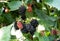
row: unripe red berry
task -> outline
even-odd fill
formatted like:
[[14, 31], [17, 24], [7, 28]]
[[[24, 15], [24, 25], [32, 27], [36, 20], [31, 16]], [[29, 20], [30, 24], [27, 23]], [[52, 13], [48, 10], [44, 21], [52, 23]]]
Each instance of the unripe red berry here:
[[9, 11], [9, 9], [5, 7], [3, 7], [3, 11], [4, 13], [8, 13]]
[[28, 12], [32, 12], [32, 4], [28, 4], [28, 9], [27, 7]]
[[28, 12], [32, 12], [32, 7], [28, 7], [27, 11], [28, 9]]
[[9, 11], [10, 10], [6, 8], [5, 11], [5, 13], [8, 13]]
[[22, 22], [17, 22], [17, 27], [20, 29], [24, 28], [23, 27]]
[[57, 30], [53, 29], [51, 32], [52, 35], [57, 35]]

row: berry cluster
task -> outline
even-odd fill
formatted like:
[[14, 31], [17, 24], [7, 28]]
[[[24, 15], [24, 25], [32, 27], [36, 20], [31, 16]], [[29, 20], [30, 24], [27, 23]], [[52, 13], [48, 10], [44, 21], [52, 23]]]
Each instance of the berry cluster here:
[[[23, 28], [21, 29], [22, 33], [30, 33], [32, 36], [36, 30], [36, 28], [38, 25], [38, 21], [36, 19], [32, 19], [30, 23], [31, 24], [27, 24], [23, 23], [22, 22]], [[17, 31], [19, 29], [17, 25], [17, 22], [15, 22], [14, 26]]]
[[25, 6], [21, 6], [18, 11], [21, 16], [22, 20], [26, 20], [26, 14], [25, 16], [26, 8]]
[[36, 30], [36, 28], [38, 25], [38, 21], [36, 19], [32, 19], [30, 23], [31, 24], [25, 24], [24, 28], [28, 31], [26, 32], [31, 32], [29, 33], [33, 35]]
[[35, 28], [30, 24], [26, 24], [25, 26], [21, 31], [24, 33], [30, 33], [32, 36], [36, 30], [36, 28]]

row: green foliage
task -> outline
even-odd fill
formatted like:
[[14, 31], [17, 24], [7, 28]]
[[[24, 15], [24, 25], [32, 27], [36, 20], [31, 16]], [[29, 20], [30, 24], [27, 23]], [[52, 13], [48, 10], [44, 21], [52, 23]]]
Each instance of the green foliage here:
[[10, 34], [10, 32], [12, 24], [11, 25], [0, 28], [2, 29], [0, 30], [4, 32], [1, 33], [3, 33], [2, 38], [1, 36], [0, 41], [9, 41], [11, 37]]
[[59, 10], [60, 10], [60, 8], [59, 3], [60, 5], [60, 0], [47, 0], [49, 1], [45, 0], [48, 5], [55, 7]]
[[20, 1], [11, 1], [13, 2], [9, 2], [8, 5], [10, 9], [10, 11], [13, 11], [19, 9], [19, 7], [20, 7], [22, 2]]
[[[38, 20], [40, 24], [44, 25], [47, 31], [50, 31], [52, 28], [55, 28], [55, 29], [60, 29], [60, 5], [59, 4], [60, 4], [60, 0], [44, 0], [42, 2], [38, 2], [35, 0], [32, 1], [32, 0], [23, 0], [24, 3], [22, 3], [22, 0], [10, 0], [10, 2], [9, 1], [7, 3], [4, 3], [4, 2], [0, 2], [0, 26], [3, 25], [2, 27], [7, 25], [10, 25], [12, 22], [16, 21], [16, 18], [22, 19], [20, 18], [20, 14], [18, 14], [18, 10], [21, 5], [24, 5], [26, 7], [27, 10], [27, 4], [29, 4], [29, 3], [32, 4], [33, 6], [32, 6], [32, 12], [29, 12], [26, 10], [26, 16], [28, 18], [28, 20], [26, 20], [28, 24], [29, 23], [31, 17], [32, 18], [33, 17], [39, 18], [40, 20]], [[37, 36], [34, 38], [33, 41], [49, 41], [49, 40], [52, 41], [55, 38], [54, 36], [44, 36], [44, 37], [41, 37], [40, 34], [36, 32], [35, 35]], [[5, 33], [8, 33], [9, 35], [6, 34], [4, 34], [5, 36], [4, 36], [3, 41], [8, 41], [10, 39], [10, 31], [9, 31], [11, 29], [9, 28], [10, 26], [7, 26], [8, 28], [7, 28], [8, 30], [7, 30], [4, 28], [4, 30], [6, 30]], [[7, 13], [3, 12], [3, 7], [5, 6], [6, 7], [9, 9], [10, 12]], [[32, 41], [32, 40], [28, 39], [29, 38], [29, 35], [26, 35], [26, 37], [28, 37], [25, 41]], [[16, 40], [17, 41], [16, 39], [11, 39], [11, 41], [15, 41]], [[7, 37], [9, 37], [7, 38]], [[8, 32], [9, 32], [9, 33]], [[49, 38], [49, 39], [48, 39]]]

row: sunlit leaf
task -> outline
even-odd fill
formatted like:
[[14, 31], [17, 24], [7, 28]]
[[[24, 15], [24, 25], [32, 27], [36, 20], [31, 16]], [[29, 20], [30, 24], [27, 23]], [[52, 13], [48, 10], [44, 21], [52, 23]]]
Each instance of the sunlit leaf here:
[[46, 24], [53, 25], [54, 24], [53, 19], [56, 20], [54, 18], [52, 19], [51, 17], [47, 16], [44, 12], [37, 9], [35, 9], [35, 11], [38, 16], [41, 20], [42, 23], [43, 21], [43, 25], [45, 23]]
[[[0, 36], [0, 41], [10, 41], [10, 36], [11, 38], [10, 34], [11, 26], [14, 24], [10, 24], [12, 25], [6, 26], [1, 28], [0, 30], [4, 32], [2, 32], [3, 34], [1, 38]], [[1, 32], [0, 31], [0, 33], [1, 33]]]
[[60, 10], [60, 0], [43, 0], [49, 5], [55, 7], [59, 10]]
[[19, 9], [19, 8], [21, 5], [21, 1], [11, 1], [13, 2], [9, 2], [8, 5], [10, 9], [10, 11], [13, 11]]

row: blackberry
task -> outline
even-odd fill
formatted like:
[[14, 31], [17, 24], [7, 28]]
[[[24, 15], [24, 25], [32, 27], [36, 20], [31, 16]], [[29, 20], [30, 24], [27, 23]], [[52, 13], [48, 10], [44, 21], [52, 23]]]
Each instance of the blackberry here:
[[21, 6], [18, 11], [21, 16], [22, 20], [26, 20], [26, 14], [25, 16], [26, 8], [25, 6]]
[[23, 34], [24, 33], [28, 33], [28, 30], [26, 28], [26, 24], [23, 24], [23, 29], [21, 30]]
[[25, 15], [26, 9], [26, 7], [25, 6], [21, 6], [18, 11], [20, 15]]
[[32, 19], [30, 23], [35, 29], [38, 25], [39, 24], [37, 20], [36, 19]]
[[30, 28], [30, 33], [33, 37], [35, 30], [36, 32], [36, 28]]
[[29, 32], [31, 27], [33, 27], [29, 24], [26, 24], [26, 28], [28, 31]]
[[31, 35], [33, 35], [36, 30], [36, 28], [34, 28], [31, 24], [27, 24], [26, 27], [26, 28]]
[[23, 34], [24, 33], [30, 33], [33, 37], [35, 30], [36, 32], [36, 28], [35, 28], [30, 24], [23, 24], [23, 29], [21, 30]]

